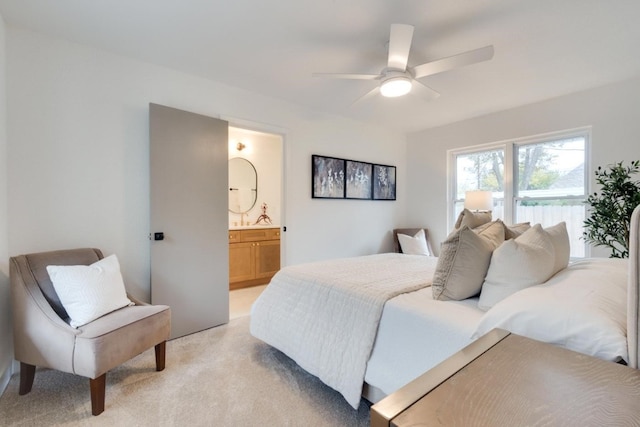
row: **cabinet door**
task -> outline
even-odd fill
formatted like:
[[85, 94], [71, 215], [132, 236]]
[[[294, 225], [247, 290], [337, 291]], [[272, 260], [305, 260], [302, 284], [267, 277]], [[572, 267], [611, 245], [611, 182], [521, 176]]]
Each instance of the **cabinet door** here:
[[275, 274], [280, 268], [280, 240], [274, 240], [272, 241], [266, 241], [256, 242], [255, 251], [255, 257], [256, 261], [255, 266], [255, 278], [269, 278]]
[[249, 242], [243, 243], [234, 243], [229, 245], [229, 282], [233, 283], [241, 281], [250, 280], [255, 277], [255, 263], [254, 261], [255, 243]]

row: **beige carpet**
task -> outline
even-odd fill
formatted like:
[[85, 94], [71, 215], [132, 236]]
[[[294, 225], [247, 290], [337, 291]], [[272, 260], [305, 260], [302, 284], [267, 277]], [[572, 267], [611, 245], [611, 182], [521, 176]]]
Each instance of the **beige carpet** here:
[[363, 399], [357, 411], [350, 407], [340, 395], [300, 368], [291, 359], [249, 335], [249, 317], [240, 317], [225, 325], [171, 341], [167, 345], [167, 368], [161, 372], [156, 372], [153, 349], [146, 352], [107, 374], [105, 412], [94, 418], [91, 413], [88, 379], [45, 369], [37, 369], [33, 390], [25, 396], [18, 396], [18, 376], [14, 375], [0, 401], [0, 425], [5, 426], [171, 426], [178, 425], [201, 426], [369, 426], [369, 405]]

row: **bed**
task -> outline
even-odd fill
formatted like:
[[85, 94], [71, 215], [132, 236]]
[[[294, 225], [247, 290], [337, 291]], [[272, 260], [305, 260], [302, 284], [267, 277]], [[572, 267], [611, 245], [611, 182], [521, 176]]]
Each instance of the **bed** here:
[[[579, 260], [561, 268], [544, 281], [517, 289], [487, 307], [480, 308], [486, 299], [482, 292], [457, 300], [434, 298], [440, 259], [430, 256], [393, 253], [318, 262], [282, 268], [251, 308], [251, 332], [255, 337], [280, 350], [309, 372], [342, 394], [350, 405], [357, 409], [362, 396], [374, 403], [430, 369], [487, 332], [496, 327], [604, 359], [638, 368], [638, 329], [640, 242], [640, 206], [632, 216], [629, 260], [597, 258]], [[536, 275], [540, 264], [529, 265], [521, 260], [515, 267], [530, 275]], [[499, 258], [495, 248], [490, 263]], [[505, 264], [514, 264], [514, 258], [509, 258]], [[485, 285], [493, 268], [491, 263]]]

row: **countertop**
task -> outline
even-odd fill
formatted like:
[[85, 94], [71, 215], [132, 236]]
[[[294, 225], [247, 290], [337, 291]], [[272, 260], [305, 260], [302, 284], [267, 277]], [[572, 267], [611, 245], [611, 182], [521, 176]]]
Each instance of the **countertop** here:
[[229, 226], [229, 230], [237, 230], [254, 229], [275, 228], [280, 228], [280, 226], [279, 225], [269, 224], [265, 224], [261, 225], [255, 225], [235, 226]]

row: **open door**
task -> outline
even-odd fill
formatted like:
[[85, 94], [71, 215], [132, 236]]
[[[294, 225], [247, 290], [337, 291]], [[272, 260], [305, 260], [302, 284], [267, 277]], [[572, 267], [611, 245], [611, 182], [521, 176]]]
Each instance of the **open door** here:
[[172, 339], [225, 323], [229, 321], [228, 266], [228, 215], [227, 211], [228, 175], [228, 122], [155, 104], [150, 104], [150, 194], [151, 256], [151, 303], [170, 305], [172, 312]]

